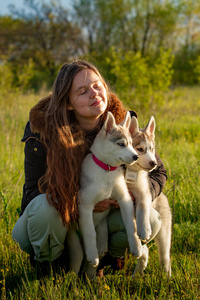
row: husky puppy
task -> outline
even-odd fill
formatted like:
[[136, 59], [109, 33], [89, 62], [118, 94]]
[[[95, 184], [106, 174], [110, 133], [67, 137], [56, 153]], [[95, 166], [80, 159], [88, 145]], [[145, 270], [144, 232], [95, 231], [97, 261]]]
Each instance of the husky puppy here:
[[[127, 233], [131, 253], [136, 257], [142, 256], [142, 247], [140, 239], [138, 238], [134, 213], [133, 202], [128, 190], [124, 175], [124, 169], [121, 164], [129, 165], [135, 163], [138, 158], [137, 152], [132, 148], [132, 139], [129, 132], [131, 121], [130, 112], [127, 113], [123, 123], [117, 125], [112, 113], [108, 112], [106, 120], [102, 128], [96, 137], [89, 153], [83, 161], [79, 197], [79, 223], [83, 238], [86, 257], [91, 267], [95, 270], [99, 263], [99, 257], [102, 257], [108, 250], [108, 233], [106, 217], [109, 212], [109, 208], [105, 212], [97, 213], [93, 212], [95, 204], [105, 199], [115, 199], [118, 203]], [[69, 235], [70, 239], [69, 243], [71, 248], [70, 255], [71, 266], [77, 274], [80, 268], [81, 254], [79, 260], [75, 256], [78, 246], [73, 245], [71, 242], [77, 239], [75, 235], [70, 232]]]
[[[171, 212], [168, 201], [163, 193], [152, 202], [152, 199], [149, 186], [148, 173], [155, 169], [157, 165], [155, 154], [155, 120], [152, 115], [147, 125], [143, 130], [139, 128], [137, 118], [132, 117], [130, 129], [132, 137], [132, 145], [137, 152], [139, 157], [135, 164], [128, 167], [126, 171], [126, 179], [128, 188], [135, 197], [137, 233], [141, 240], [148, 241], [151, 235], [150, 216], [151, 206], [160, 213], [162, 222], [160, 230], [154, 238], [158, 247], [160, 263], [164, 268], [165, 271], [170, 277], [171, 273], [170, 252], [171, 244]], [[134, 274], [141, 273], [146, 268], [148, 260], [148, 249], [146, 245], [144, 245], [142, 255], [138, 260], [138, 263], [136, 268]]]

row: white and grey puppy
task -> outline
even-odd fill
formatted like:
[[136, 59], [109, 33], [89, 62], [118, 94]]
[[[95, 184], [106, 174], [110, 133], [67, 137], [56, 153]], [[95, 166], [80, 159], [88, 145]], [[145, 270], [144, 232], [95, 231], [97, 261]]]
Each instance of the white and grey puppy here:
[[[170, 277], [171, 273], [170, 252], [171, 244], [171, 212], [168, 201], [163, 193], [152, 202], [152, 198], [150, 190], [148, 174], [157, 167], [157, 161], [155, 155], [155, 120], [153, 115], [144, 129], [139, 129], [138, 120], [134, 117], [132, 117], [130, 129], [131, 128], [132, 144], [139, 157], [135, 164], [128, 167], [126, 173], [126, 179], [129, 190], [131, 191], [135, 198], [137, 233], [141, 240], [148, 241], [151, 236], [150, 213], [154, 212], [156, 211], [152, 211], [152, 207], [156, 209], [160, 213], [162, 222], [161, 227], [154, 239], [157, 243], [159, 254], [160, 264], [164, 266], [164, 269]], [[147, 265], [148, 259], [148, 248], [144, 244], [142, 256], [138, 260], [138, 264], [134, 273], [134, 274], [143, 272]]]
[[[79, 223], [83, 238], [86, 256], [90, 264], [89, 269], [87, 272], [91, 278], [94, 274], [95, 267], [99, 265], [99, 257], [102, 257], [108, 250], [108, 233], [106, 217], [109, 213], [109, 209], [101, 213], [93, 213], [95, 204], [105, 199], [113, 199], [118, 202], [127, 233], [131, 253], [136, 257], [142, 256], [142, 247], [140, 239], [138, 238], [134, 213], [133, 202], [128, 190], [124, 175], [124, 170], [121, 164], [129, 165], [135, 163], [138, 158], [137, 153], [132, 146], [132, 139], [129, 132], [131, 124], [130, 112], [127, 113], [123, 123], [117, 125], [112, 113], [108, 112], [106, 120], [102, 128], [96, 137], [91, 148], [91, 153], [87, 155], [83, 162], [81, 177], [81, 186], [79, 196], [80, 203], [79, 204]], [[77, 247], [76, 236], [71, 232], [69, 235], [74, 244], [69, 241], [71, 247], [70, 254], [71, 266], [77, 274], [80, 268], [81, 256], [79, 252], [80, 260], [78, 260], [76, 255], [77, 251]], [[104, 166], [108, 167], [107, 172]], [[90, 270], [92, 265], [93, 271]]]

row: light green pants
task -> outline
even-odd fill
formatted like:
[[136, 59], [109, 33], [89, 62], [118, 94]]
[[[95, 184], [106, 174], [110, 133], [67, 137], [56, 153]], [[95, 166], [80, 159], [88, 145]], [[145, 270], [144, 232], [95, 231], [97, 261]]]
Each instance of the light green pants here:
[[[23, 214], [18, 220], [15, 225], [12, 233], [12, 237], [19, 245], [22, 250], [29, 254], [35, 254], [35, 260], [40, 262], [47, 261], [53, 261], [59, 257], [64, 249], [64, 245], [67, 234], [67, 229], [63, 224], [59, 212], [47, 202], [46, 194], [41, 194], [31, 201], [26, 208]], [[119, 209], [112, 211], [108, 217], [109, 245], [109, 254], [115, 257], [123, 257], [128, 246], [128, 242], [126, 233]], [[156, 235], [160, 228], [161, 224], [159, 213], [152, 208], [151, 215], [152, 238]]]

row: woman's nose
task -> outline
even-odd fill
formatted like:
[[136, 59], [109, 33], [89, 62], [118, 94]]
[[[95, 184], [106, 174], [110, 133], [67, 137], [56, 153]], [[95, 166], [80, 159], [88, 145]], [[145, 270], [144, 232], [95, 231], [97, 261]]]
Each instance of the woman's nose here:
[[91, 88], [90, 97], [92, 100], [98, 93], [95, 88]]

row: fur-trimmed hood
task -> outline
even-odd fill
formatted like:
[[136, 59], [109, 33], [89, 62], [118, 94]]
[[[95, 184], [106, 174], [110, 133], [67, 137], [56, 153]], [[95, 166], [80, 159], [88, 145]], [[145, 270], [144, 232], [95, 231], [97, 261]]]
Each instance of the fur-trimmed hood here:
[[[31, 110], [29, 116], [31, 130], [33, 133], [37, 133], [41, 134], [44, 130], [45, 124], [45, 115], [49, 105], [50, 101], [50, 95], [45, 98], [44, 98], [35, 105]], [[106, 112], [109, 111], [114, 115], [117, 125], [118, 124], [124, 120], [127, 111], [124, 107], [122, 103], [119, 99], [115, 94], [111, 93], [110, 96], [108, 107], [107, 106]], [[105, 113], [103, 118], [106, 118], [107, 113]]]

